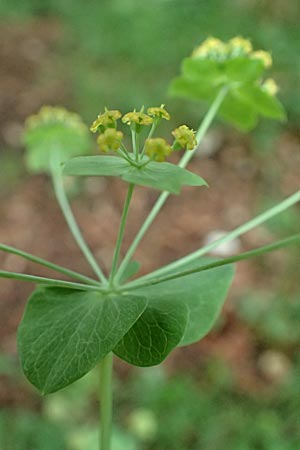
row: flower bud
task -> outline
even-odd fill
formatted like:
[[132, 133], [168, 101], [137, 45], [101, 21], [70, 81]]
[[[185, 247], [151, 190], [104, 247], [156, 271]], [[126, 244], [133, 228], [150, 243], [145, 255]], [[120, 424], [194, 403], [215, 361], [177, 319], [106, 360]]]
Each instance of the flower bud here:
[[115, 151], [115, 152], [119, 150], [123, 137], [123, 133], [113, 128], [107, 128], [104, 132], [104, 133], [99, 135], [97, 139], [97, 143], [99, 147], [99, 150], [106, 153], [110, 151]]
[[172, 134], [175, 138], [174, 148], [177, 149], [182, 149], [184, 148], [189, 150], [193, 150], [197, 145], [197, 143], [194, 131], [185, 125], [181, 125], [181, 126], [175, 129], [172, 133]]
[[158, 162], [162, 162], [165, 160], [166, 156], [170, 155], [172, 153], [172, 149], [170, 145], [162, 138], [150, 138], [152, 139], [147, 139], [145, 142], [145, 152], [149, 157], [151, 159]]

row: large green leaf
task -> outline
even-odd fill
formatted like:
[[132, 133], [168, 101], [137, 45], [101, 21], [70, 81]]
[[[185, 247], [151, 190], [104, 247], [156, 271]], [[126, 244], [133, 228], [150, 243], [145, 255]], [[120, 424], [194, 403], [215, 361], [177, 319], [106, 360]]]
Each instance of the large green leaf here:
[[220, 108], [219, 113], [222, 118], [238, 128], [244, 131], [248, 131], [254, 128], [258, 120], [258, 116], [257, 112], [252, 105], [247, 104], [243, 99], [236, 97], [236, 91], [230, 91], [225, 98]]
[[206, 59], [192, 58], [186, 58], [183, 62], [182, 67], [182, 71], [185, 77], [208, 83], [212, 85], [221, 85], [224, 81], [225, 69], [224, 65], [211, 60]]
[[208, 83], [213, 86], [219, 86], [222, 84], [227, 84], [233, 82], [243, 83], [257, 80], [264, 74], [265, 70], [263, 62], [257, 59], [250, 59], [247, 57], [239, 57], [220, 62], [207, 59], [195, 58], [187, 58], [183, 61], [182, 70], [183, 75], [187, 78], [196, 79], [200, 82]]
[[120, 176], [124, 181], [161, 190], [165, 190], [175, 194], [180, 193], [181, 188], [186, 185], [195, 186], [202, 186], [207, 184], [200, 176], [178, 166], [165, 162], [160, 163], [152, 161], [144, 166], [136, 167], [120, 157], [114, 156], [90, 156], [86, 157], [73, 158], [65, 163], [64, 174], [68, 175], [83, 176]]
[[[148, 298], [148, 306], [135, 324], [122, 339], [114, 350], [119, 357], [132, 364], [140, 366], [148, 366], [158, 364], [165, 359], [174, 347], [188, 345], [198, 341], [208, 333], [214, 324], [220, 312], [233, 278], [233, 266], [229, 265], [197, 273], [151, 286], [138, 289], [134, 291], [136, 295], [142, 295]], [[202, 259], [181, 267], [182, 271], [201, 266], [212, 260]]]
[[258, 59], [250, 59], [246, 57], [239, 57], [231, 59], [226, 62], [225, 70], [226, 76], [229, 82], [240, 83], [250, 82], [254, 82], [262, 77], [265, 71], [265, 67], [263, 62]]
[[173, 96], [177, 96], [194, 100], [209, 100], [215, 96], [220, 88], [217, 86], [212, 86], [209, 80], [199, 80], [186, 77], [178, 77], [171, 81], [169, 88], [169, 94]]
[[29, 381], [43, 393], [50, 393], [64, 388], [90, 371], [104, 356], [110, 352], [141, 315], [147, 304], [145, 297], [140, 295], [106, 295], [96, 292], [77, 291], [69, 289], [57, 288], [39, 288], [33, 294], [29, 300], [26, 310], [18, 331], [18, 347], [23, 370]]
[[149, 296], [149, 305], [138, 320], [122, 339], [114, 349], [114, 353], [124, 360], [131, 364], [144, 367], [156, 365], [162, 362], [167, 356], [180, 342], [183, 336], [187, 322], [188, 310], [184, 302], [174, 300], [172, 294], [166, 293], [161, 294], [159, 290], [154, 295], [146, 291]]

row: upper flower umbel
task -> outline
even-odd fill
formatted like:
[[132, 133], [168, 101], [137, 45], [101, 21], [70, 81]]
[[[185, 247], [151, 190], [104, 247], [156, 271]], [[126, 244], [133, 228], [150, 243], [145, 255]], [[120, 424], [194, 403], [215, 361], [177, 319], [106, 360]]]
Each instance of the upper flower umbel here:
[[[191, 150], [196, 147], [196, 143], [195, 132], [185, 125], [176, 128], [172, 133], [175, 138], [171, 146], [165, 139], [159, 137], [155, 138], [152, 137], [161, 119], [170, 120], [170, 115], [163, 104], [159, 106], [151, 107], [147, 109], [147, 114], [143, 112], [143, 108], [139, 111], [136, 110], [126, 113], [122, 118], [120, 111], [116, 110], [108, 110], [106, 109], [104, 113], [100, 114], [90, 127], [91, 131], [100, 133], [97, 139], [99, 151], [106, 153], [112, 151], [125, 159], [130, 163], [136, 166], [143, 166], [148, 164], [151, 160], [157, 162], [162, 162], [175, 150], [186, 149]], [[132, 145], [132, 150], [127, 150], [123, 141], [124, 137], [123, 133], [117, 130], [116, 125], [117, 120], [121, 117], [123, 123], [129, 125], [131, 129]], [[140, 146], [139, 135], [143, 127], [147, 127], [152, 124], [144, 144]]]

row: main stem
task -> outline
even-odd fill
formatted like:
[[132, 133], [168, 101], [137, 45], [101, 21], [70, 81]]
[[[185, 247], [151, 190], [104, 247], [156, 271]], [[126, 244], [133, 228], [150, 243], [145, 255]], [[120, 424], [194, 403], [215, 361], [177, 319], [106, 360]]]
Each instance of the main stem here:
[[[116, 281], [118, 282], [131, 259], [137, 247], [167, 199], [171, 193], [164, 191], [159, 197], [145, 221], [136, 236], [122, 262], [116, 275]], [[220, 91], [208, 111], [200, 126], [196, 135], [197, 143], [197, 147], [192, 151], [186, 151], [178, 165], [184, 169], [197, 150], [197, 148], [205, 135], [227, 93], [227, 87], [223, 87]]]
[[134, 187], [134, 184], [130, 184], [128, 190], [126, 198], [123, 209], [121, 221], [116, 245], [114, 253], [112, 266], [109, 281], [111, 286], [112, 286], [117, 268], [120, 252], [125, 230], [125, 227], [128, 215], [129, 209]]
[[113, 358], [113, 354], [109, 353], [100, 363], [100, 383], [99, 387], [100, 401], [100, 424], [99, 430], [100, 434], [99, 439], [99, 450], [110, 450], [111, 433], [112, 415], [112, 380]]
[[84, 239], [78, 226], [73, 214], [64, 189], [62, 176], [61, 174], [60, 167], [54, 159], [52, 166], [52, 178], [55, 192], [57, 199], [70, 230], [74, 238], [85, 257], [99, 279], [103, 284], [107, 284], [107, 280], [103, 273], [89, 248]]

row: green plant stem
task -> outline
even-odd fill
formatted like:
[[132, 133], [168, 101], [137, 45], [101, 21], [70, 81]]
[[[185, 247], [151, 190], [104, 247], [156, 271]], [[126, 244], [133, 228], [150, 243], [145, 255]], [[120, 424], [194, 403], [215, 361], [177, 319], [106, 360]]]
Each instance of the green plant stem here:
[[[152, 124], [151, 128], [147, 137], [147, 139], [150, 139], [153, 135], [160, 121], [159, 119], [155, 118], [154, 119], [154, 120]], [[141, 153], [141, 159], [144, 155], [145, 151], [145, 144], [144, 146]]]
[[138, 162], [139, 160], [139, 151], [137, 143], [137, 133], [133, 127], [131, 129], [132, 142], [133, 152], [135, 156], [135, 161]]
[[16, 273], [13, 272], [3, 271], [0, 270], [0, 278], [13, 279], [41, 284], [54, 287], [60, 287], [81, 290], [92, 291], [107, 292], [107, 289], [101, 288], [101, 286], [94, 286], [90, 285], [71, 282], [32, 275]]
[[54, 189], [57, 199], [70, 230], [74, 238], [85, 257], [88, 262], [96, 275], [103, 284], [107, 284], [107, 280], [94, 257], [84, 239], [78, 226], [73, 214], [64, 189], [63, 180], [60, 168], [54, 158], [52, 166], [52, 177]]
[[256, 249], [241, 253], [241, 254], [234, 256], [215, 261], [211, 263], [203, 265], [199, 267], [156, 278], [143, 282], [134, 282], [130, 283], [126, 286], [127, 290], [131, 290], [157, 284], [186, 276], [215, 268], [251, 258], [254, 257], [259, 256], [265, 253], [274, 251], [280, 249], [289, 245], [295, 244], [300, 242], [300, 233], [290, 237], [268, 245]]
[[132, 184], [129, 184], [128, 190], [123, 209], [117, 240], [114, 253], [111, 271], [109, 280], [110, 286], [112, 286], [117, 268], [120, 252], [125, 230], [126, 223], [128, 215], [129, 209], [130, 204], [134, 188], [135, 185], [131, 183]]
[[163, 267], [154, 271], [151, 273], [140, 278], [139, 280], [145, 280], [156, 276], [160, 276], [165, 273], [174, 270], [199, 258], [220, 245], [230, 241], [267, 221], [290, 207], [300, 201], [300, 191], [298, 191], [280, 203], [238, 227], [221, 238], [214, 241], [198, 250]]
[[99, 282], [79, 273], [63, 267], [55, 264], [26, 252], [20, 250], [10, 246], [4, 244], [0, 244], [0, 251], [2, 251], [22, 257], [25, 259], [49, 268], [55, 271], [63, 274], [88, 284], [99, 286]]
[[[116, 279], [118, 283], [137, 247], [167, 199], [171, 193], [164, 191], [159, 197], [140, 229], [128, 250], [122, 262], [116, 275]], [[196, 135], [197, 143], [197, 147], [192, 151], [186, 151], [179, 163], [179, 166], [184, 168], [186, 166], [197, 150], [197, 148], [205, 135], [227, 93], [227, 88], [222, 88], [211, 105], [198, 130]]]
[[99, 443], [99, 450], [110, 450], [111, 433], [112, 417], [112, 383], [113, 361], [113, 354], [109, 353], [100, 363], [100, 387], [99, 391], [100, 395], [100, 427], [99, 432], [100, 436]]

